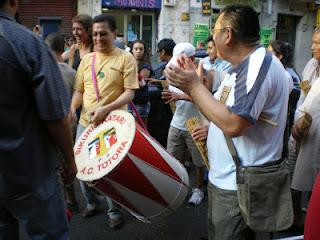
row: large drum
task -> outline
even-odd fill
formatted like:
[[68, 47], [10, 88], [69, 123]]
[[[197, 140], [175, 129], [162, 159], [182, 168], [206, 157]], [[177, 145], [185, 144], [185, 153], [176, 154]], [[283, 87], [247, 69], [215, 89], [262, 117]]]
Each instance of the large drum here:
[[90, 125], [79, 138], [74, 148], [75, 158], [78, 170], [77, 178], [87, 182], [125, 208], [139, 219], [145, 222], [149, 222], [163, 218], [176, 210], [183, 202], [188, 191], [189, 180], [187, 172], [181, 163], [171, 155], [143, 129], [136, 123], [133, 116], [125, 111], [117, 110], [110, 113], [102, 124], [97, 127]]

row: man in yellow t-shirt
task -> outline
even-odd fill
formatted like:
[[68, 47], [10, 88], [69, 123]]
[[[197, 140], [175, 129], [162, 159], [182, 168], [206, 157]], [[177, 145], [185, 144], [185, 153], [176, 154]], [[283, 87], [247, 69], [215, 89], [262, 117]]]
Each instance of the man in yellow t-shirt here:
[[[77, 131], [77, 139], [91, 121], [96, 125], [102, 122], [110, 111], [117, 109], [127, 109], [127, 105], [134, 97], [135, 89], [139, 89], [137, 66], [134, 57], [129, 53], [114, 46], [113, 41], [116, 35], [116, 25], [113, 17], [102, 14], [95, 17], [93, 21], [93, 28], [92, 32], [93, 36], [94, 52], [85, 56], [82, 60], [77, 71], [75, 86], [70, 111], [70, 118], [76, 119], [75, 114], [77, 109], [82, 106], [81, 114]], [[83, 214], [84, 217], [89, 217], [95, 215], [98, 202], [97, 197], [93, 190], [84, 182], [80, 181], [81, 189], [87, 202], [86, 209]], [[108, 212], [109, 218], [109, 226], [112, 228], [120, 228], [122, 221], [121, 214], [116, 204], [111, 201], [111, 199], [107, 199], [109, 208]], [[94, 71], [91, 70], [94, 64]]]

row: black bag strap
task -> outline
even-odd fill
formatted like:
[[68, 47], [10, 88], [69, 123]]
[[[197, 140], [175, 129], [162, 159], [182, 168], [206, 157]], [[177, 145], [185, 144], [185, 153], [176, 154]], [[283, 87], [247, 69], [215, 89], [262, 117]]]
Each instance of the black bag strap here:
[[[233, 142], [231, 138], [224, 133], [224, 135], [229, 151], [236, 166], [236, 177], [237, 183], [244, 183], [244, 177], [242, 173], [241, 175], [241, 161], [237, 153], [237, 151]], [[272, 54], [266, 50], [266, 54], [258, 74], [255, 84], [258, 84], [259, 88], [261, 87], [264, 80], [270, 67], [270, 65], [272, 61]], [[258, 90], [257, 93], [259, 92]]]

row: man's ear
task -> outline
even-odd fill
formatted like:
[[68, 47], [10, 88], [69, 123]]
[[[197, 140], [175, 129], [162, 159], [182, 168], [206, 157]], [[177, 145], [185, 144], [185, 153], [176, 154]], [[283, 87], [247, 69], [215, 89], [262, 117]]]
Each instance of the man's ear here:
[[225, 44], [228, 45], [233, 41], [234, 35], [234, 34], [231, 28], [227, 28], [226, 27], [224, 36], [225, 40]]

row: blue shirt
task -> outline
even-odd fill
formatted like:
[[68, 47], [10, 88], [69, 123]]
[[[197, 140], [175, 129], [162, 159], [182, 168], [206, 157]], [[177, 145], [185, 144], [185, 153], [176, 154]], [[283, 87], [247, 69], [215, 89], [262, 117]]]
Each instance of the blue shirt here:
[[[231, 69], [222, 82], [214, 97], [219, 100], [226, 89], [231, 90], [226, 100], [226, 104], [229, 110], [235, 114], [248, 120], [253, 124], [241, 136], [232, 138], [242, 165], [243, 166], [256, 166], [281, 159], [283, 140], [283, 135], [286, 123], [289, 92], [289, 76], [280, 61], [273, 55], [272, 60], [266, 76], [262, 82], [255, 83], [265, 55], [267, 51], [262, 47], [260, 47], [240, 64], [235, 68]], [[222, 130], [211, 122], [207, 140], [208, 154], [210, 165], [209, 180], [220, 189], [233, 190], [237, 190], [236, 179], [236, 168], [233, 160], [228, 148]], [[269, 119], [277, 123], [277, 127], [258, 120], [262, 112]]]
[[231, 64], [228, 62], [220, 58], [216, 58], [213, 62], [209, 57], [204, 58], [203, 61], [203, 68], [207, 71], [213, 70], [218, 71], [226, 72], [231, 68]]
[[33, 191], [42, 184], [43, 180], [52, 174], [58, 165], [57, 157], [55, 147], [50, 139], [45, 121], [58, 120], [68, 115], [70, 103], [70, 96], [64, 85], [59, 68], [54, 58], [45, 43], [24, 27], [16, 23], [16, 21], [5, 13], [0, 11], [0, 92], [0, 199], [8, 199], [22, 195]]

